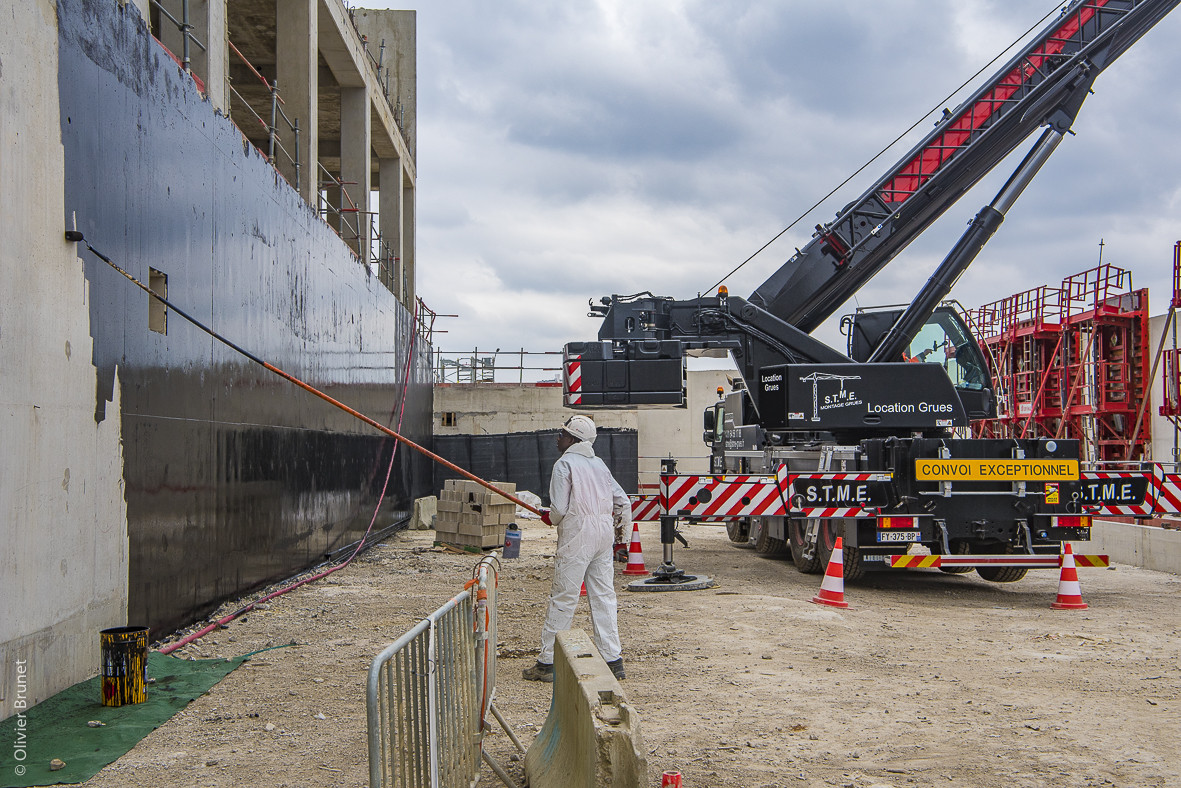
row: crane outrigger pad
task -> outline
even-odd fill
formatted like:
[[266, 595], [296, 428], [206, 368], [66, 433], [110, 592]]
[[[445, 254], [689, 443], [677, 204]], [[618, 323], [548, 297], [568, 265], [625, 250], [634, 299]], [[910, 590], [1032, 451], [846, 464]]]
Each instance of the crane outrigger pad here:
[[700, 576], [684, 575], [678, 579], [671, 580], [655, 577], [633, 581], [626, 586], [626, 590], [631, 591], [688, 591], [705, 590], [717, 587], [717, 583], [707, 576]]

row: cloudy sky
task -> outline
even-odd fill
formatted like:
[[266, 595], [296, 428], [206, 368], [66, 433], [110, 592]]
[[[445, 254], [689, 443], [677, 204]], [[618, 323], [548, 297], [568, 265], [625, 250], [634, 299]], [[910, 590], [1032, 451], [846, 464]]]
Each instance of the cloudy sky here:
[[[420, 295], [437, 311], [461, 316], [440, 321], [442, 350], [500, 349], [555, 350], [567, 341], [594, 338], [599, 322], [585, 317], [588, 298], [647, 290], [684, 299], [705, 290], [927, 113], [962, 101], [944, 98], [1058, 5], [1045, 0], [897, 0], [826, 2], [784, 0], [576, 0], [550, 4], [527, 0], [423, 0], [418, 10], [418, 284]], [[971, 307], [1096, 266], [1104, 239], [1103, 261], [1132, 270], [1135, 287], [1151, 287], [1154, 314], [1169, 306], [1172, 245], [1181, 235], [1181, 18], [1181, 11], [1167, 18], [1101, 76], [1074, 129], [952, 295]], [[908, 301], [1015, 165], [1016, 158], [1002, 165], [873, 280], [846, 307]], [[728, 281], [731, 292], [746, 296], [810, 237], [810, 228], [862, 193], [931, 127], [934, 116]], [[826, 326], [817, 335], [836, 343], [835, 327]]]

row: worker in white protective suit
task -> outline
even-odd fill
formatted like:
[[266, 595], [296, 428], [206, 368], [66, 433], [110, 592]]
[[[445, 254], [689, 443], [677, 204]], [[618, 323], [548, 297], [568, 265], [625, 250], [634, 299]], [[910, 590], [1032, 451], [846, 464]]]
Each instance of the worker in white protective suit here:
[[542, 519], [558, 528], [558, 542], [551, 591], [537, 664], [523, 671], [524, 679], [552, 682], [554, 647], [557, 632], [570, 629], [583, 583], [587, 591], [595, 645], [618, 680], [625, 677], [617, 624], [617, 603], [613, 580], [613, 549], [616, 527], [631, 527], [631, 502], [592, 447], [597, 434], [594, 422], [586, 416], [577, 415], [570, 418], [559, 432], [557, 444], [562, 454], [554, 465], [550, 487], [551, 508]]

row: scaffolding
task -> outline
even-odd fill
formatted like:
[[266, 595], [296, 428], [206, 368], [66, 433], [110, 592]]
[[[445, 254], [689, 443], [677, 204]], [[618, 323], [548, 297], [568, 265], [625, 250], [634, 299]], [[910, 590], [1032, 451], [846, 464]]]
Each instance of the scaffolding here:
[[1099, 464], [1149, 459], [1152, 450], [1149, 425], [1137, 423], [1148, 393], [1151, 359], [1147, 289], [1133, 290], [1131, 272], [1106, 263], [1063, 279], [1060, 287], [1043, 286], [1027, 290], [973, 310], [971, 317], [985, 352], [998, 393], [998, 417], [973, 423], [973, 434], [978, 437], [1078, 439], [1083, 460]]

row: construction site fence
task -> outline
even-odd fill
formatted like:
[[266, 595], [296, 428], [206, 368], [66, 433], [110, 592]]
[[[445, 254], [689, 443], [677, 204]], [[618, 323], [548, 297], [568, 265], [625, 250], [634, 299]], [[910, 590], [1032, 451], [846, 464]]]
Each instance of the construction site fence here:
[[475, 784], [479, 775], [483, 732], [495, 691], [497, 626], [497, 552], [481, 559], [464, 589], [379, 653], [369, 668], [366, 703], [370, 788], [466, 788]]

